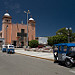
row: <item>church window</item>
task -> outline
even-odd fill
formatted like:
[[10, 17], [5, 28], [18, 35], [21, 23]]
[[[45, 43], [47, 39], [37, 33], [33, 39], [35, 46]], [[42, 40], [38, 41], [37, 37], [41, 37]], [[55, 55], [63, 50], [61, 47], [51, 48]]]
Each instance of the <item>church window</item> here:
[[7, 20], [7, 24], [9, 21], [10, 20]]
[[21, 32], [24, 33], [24, 29], [21, 29]]
[[9, 22], [10, 24], [10, 19]]
[[34, 30], [34, 27], [32, 25], [32, 30]]
[[27, 33], [24, 33], [24, 29], [21, 29], [21, 33], [17, 33], [17, 36], [20, 36], [22, 38], [27, 37]]

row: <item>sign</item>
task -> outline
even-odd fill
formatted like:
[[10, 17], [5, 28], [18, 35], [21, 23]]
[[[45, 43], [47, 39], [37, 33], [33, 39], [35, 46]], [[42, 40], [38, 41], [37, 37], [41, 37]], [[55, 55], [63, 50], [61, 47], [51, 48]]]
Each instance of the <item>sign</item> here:
[[48, 37], [38, 37], [38, 40], [39, 44], [47, 44]]

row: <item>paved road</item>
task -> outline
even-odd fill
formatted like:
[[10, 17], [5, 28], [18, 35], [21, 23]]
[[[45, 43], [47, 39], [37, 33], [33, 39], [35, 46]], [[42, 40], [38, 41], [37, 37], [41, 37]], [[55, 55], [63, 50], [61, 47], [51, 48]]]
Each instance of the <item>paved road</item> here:
[[61, 66], [57, 64], [55, 64], [51, 61], [46, 60], [32, 57], [27, 56], [23, 55], [15, 54], [8, 54], [0, 52], [0, 75], [75, 75], [75, 67], [74, 67], [71, 69], [67, 68], [63, 66]]

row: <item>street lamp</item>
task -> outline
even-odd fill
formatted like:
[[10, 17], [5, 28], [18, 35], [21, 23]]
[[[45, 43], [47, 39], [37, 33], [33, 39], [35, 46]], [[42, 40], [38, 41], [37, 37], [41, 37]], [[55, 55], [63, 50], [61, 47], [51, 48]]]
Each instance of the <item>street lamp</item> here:
[[7, 32], [8, 24], [6, 27], [6, 45], [7, 43]]
[[62, 35], [62, 33], [58, 33], [58, 35]]
[[23, 12], [27, 14], [27, 48], [28, 46], [28, 14], [30, 14], [30, 13], [29, 9], [28, 11], [25, 11]]
[[69, 36], [69, 34], [70, 36], [69, 31], [72, 30], [71, 26], [70, 28], [66, 28], [66, 29], [68, 32], [68, 44], [70, 41]]

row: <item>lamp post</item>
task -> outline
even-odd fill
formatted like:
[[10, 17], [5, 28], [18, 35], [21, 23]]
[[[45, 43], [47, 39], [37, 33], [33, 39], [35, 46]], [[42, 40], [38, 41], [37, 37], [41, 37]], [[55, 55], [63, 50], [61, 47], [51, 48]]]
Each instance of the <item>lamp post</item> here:
[[28, 11], [25, 11], [23, 12], [27, 14], [27, 48], [28, 46], [28, 14], [30, 14], [30, 13], [29, 9]]
[[6, 45], [7, 43], [7, 32], [8, 24], [6, 27]]
[[62, 33], [58, 33], [58, 35], [62, 35]]
[[70, 28], [66, 28], [66, 29], [68, 32], [68, 44], [70, 41], [69, 36], [69, 34], [70, 36], [69, 31], [72, 30], [71, 26]]

